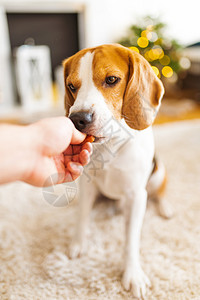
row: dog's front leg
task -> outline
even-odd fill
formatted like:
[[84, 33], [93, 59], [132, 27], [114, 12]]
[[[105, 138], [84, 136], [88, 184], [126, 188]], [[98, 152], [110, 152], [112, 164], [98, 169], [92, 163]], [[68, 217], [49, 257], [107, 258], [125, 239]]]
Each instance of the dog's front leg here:
[[143, 271], [140, 265], [139, 250], [140, 252], [140, 238], [143, 221], [144, 216], [146, 208], [147, 197], [147, 193], [145, 189], [141, 189], [136, 192], [127, 194], [124, 200], [124, 211], [126, 226], [126, 234], [125, 257], [125, 265], [124, 272], [122, 280], [123, 285], [126, 290], [131, 290], [134, 296], [138, 298], [144, 297], [146, 292], [146, 285], [150, 285], [149, 280]]
[[79, 203], [79, 209], [75, 233], [74, 237], [69, 249], [69, 255], [71, 258], [75, 258], [81, 255], [84, 251], [86, 247], [85, 242], [85, 236], [87, 229], [89, 221], [90, 216], [90, 212], [97, 195], [98, 191], [96, 186], [95, 185], [92, 181], [88, 182], [88, 179], [83, 175], [80, 179]]

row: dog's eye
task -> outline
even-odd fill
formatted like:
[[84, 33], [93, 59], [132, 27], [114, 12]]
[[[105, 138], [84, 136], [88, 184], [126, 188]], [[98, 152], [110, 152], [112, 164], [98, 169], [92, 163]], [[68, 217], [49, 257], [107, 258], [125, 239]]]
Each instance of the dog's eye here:
[[77, 92], [76, 91], [76, 89], [73, 84], [69, 84], [68, 87], [71, 91], [73, 93]]
[[110, 85], [114, 85], [116, 83], [118, 83], [116, 82], [120, 79], [118, 77], [114, 76], [113, 76], [106, 77], [106, 81], [105, 79], [106, 84]]

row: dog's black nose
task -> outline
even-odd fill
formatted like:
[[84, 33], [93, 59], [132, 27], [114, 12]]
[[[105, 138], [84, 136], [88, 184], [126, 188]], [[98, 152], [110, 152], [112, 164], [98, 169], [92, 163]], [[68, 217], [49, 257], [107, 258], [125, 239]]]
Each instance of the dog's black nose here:
[[74, 124], [74, 125], [79, 131], [83, 131], [86, 127], [92, 123], [93, 118], [93, 114], [92, 113], [81, 111], [83, 112], [72, 113], [69, 117]]

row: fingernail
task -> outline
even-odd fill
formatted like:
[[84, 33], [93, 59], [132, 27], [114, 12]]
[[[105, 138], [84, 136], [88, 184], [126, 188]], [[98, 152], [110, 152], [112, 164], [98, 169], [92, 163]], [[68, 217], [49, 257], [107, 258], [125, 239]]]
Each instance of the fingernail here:
[[82, 172], [83, 168], [80, 164], [74, 163], [73, 162], [69, 165], [71, 165], [71, 169], [72, 167], [75, 171], [79, 171]]

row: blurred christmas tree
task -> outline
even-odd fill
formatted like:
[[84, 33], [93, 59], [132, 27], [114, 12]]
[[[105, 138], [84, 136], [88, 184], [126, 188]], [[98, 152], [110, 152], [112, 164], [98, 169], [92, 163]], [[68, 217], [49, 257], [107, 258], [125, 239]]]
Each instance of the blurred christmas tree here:
[[136, 51], [142, 55], [148, 60], [157, 76], [160, 78], [164, 77], [169, 78], [173, 76], [175, 82], [177, 78], [177, 73], [182, 70], [181, 61], [181, 54], [182, 46], [174, 39], [170, 39], [165, 36], [165, 32], [166, 24], [162, 23], [158, 19], [147, 16], [142, 21], [140, 26], [134, 25], [130, 27], [128, 36], [122, 39], [119, 43]]

